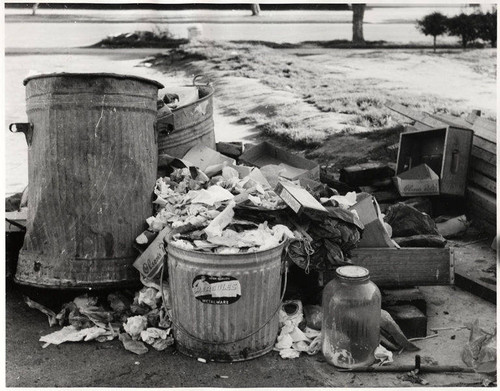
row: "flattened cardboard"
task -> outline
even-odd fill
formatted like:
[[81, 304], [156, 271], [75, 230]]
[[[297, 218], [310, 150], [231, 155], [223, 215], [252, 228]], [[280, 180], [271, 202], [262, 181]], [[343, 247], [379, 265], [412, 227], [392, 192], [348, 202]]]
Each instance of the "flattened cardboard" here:
[[293, 180], [298, 179], [303, 177], [318, 181], [320, 180], [320, 171], [319, 166], [317, 163], [286, 151], [267, 142], [263, 142], [245, 151], [240, 157], [240, 162], [258, 167], [260, 168], [267, 165], [277, 165], [283, 167], [286, 171], [281, 175], [288, 179]]
[[412, 196], [435, 195], [440, 195], [439, 186], [439, 177], [430, 167], [425, 164], [422, 164], [398, 175], [394, 179], [396, 188], [397, 188], [401, 196]]
[[226, 162], [229, 164], [235, 164], [236, 160], [226, 156], [208, 147], [201, 145], [196, 145], [189, 150], [183, 157], [182, 160], [191, 163], [191, 165], [198, 167], [200, 170], [205, 172], [208, 167], [215, 166]]

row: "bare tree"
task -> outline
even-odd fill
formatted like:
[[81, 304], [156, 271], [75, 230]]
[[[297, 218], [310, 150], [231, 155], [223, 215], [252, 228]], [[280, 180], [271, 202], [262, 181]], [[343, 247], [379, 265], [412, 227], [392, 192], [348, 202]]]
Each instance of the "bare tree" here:
[[358, 3], [352, 4], [353, 18], [353, 40], [352, 38], [353, 43], [363, 43], [365, 42], [363, 34], [363, 21], [366, 4]]
[[253, 3], [252, 5], [251, 3], [252, 16], [259, 16], [260, 14], [260, 7], [258, 3]]

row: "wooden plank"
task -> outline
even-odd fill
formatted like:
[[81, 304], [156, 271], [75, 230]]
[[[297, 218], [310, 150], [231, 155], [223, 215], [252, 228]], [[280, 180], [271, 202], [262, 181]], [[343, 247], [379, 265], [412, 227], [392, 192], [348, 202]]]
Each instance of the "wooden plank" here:
[[472, 129], [472, 125], [468, 122], [462, 118], [440, 113], [441, 114], [429, 114], [431, 117], [435, 119], [448, 124], [449, 125], [467, 129]]
[[439, 186], [441, 194], [463, 196], [465, 192], [466, 183], [473, 136], [473, 132], [469, 129], [463, 129], [449, 126], [445, 140], [444, 152]]
[[423, 124], [428, 126], [430, 128], [447, 126], [448, 125], [444, 122], [436, 119], [426, 113], [416, 111], [408, 108], [398, 103], [395, 103], [391, 105], [385, 105], [390, 109], [400, 114]]
[[455, 267], [455, 285], [493, 303], [496, 303], [496, 274], [487, 270], [495, 268], [495, 257], [487, 257], [484, 259], [485, 263], [478, 264], [473, 258], [467, 257], [460, 257], [457, 261]]
[[472, 128], [476, 134], [492, 142], [496, 142], [496, 121], [489, 120], [485, 118], [481, 117], [477, 117], [473, 123]]
[[486, 226], [486, 228], [496, 227], [496, 215], [485, 212], [476, 207], [472, 206], [467, 209], [466, 213], [468, 221], [472, 221], [472, 225], [479, 227]]
[[493, 143], [483, 138], [476, 135], [475, 135], [473, 139], [473, 145], [479, 148], [489, 152], [496, 155], [496, 143]]
[[473, 144], [471, 154], [476, 157], [490, 164], [492, 164], [496, 165], [496, 154], [489, 152], [478, 147], [474, 145]]
[[477, 216], [472, 215], [471, 217], [472, 225], [473, 226], [481, 230], [482, 231], [487, 233], [493, 235], [497, 234], [497, 227], [496, 222], [490, 222], [484, 219], [480, 216], [475, 217]]
[[424, 285], [446, 285], [453, 284], [454, 280], [454, 261], [452, 248], [402, 248], [398, 249], [382, 248], [358, 248], [353, 250], [351, 259], [354, 264], [362, 266], [369, 270], [372, 281], [379, 286], [386, 287], [404, 287]]
[[492, 214], [496, 214], [496, 197], [490, 193], [484, 190], [474, 186], [469, 186], [466, 190], [466, 205], [473, 205], [479, 207], [485, 211]]
[[491, 164], [484, 161], [479, 158], [472, 156], [471, 159], [470, 168], [492, 179], [496, 180], [496, 165]]
[[466, 291], [467, 291], [492, 303], [496, 305], [496, 292], [495, 285], [489, 284], [484, 283], [476, 278], [471, 277], [458, 272], [455, 275], [455, 285]]
[[496, 194], [496, 180], [493, 180], [474, 170], [470, 170], [468, 176], [469, 181], [470, 181], [483, 188], [484, 189]]

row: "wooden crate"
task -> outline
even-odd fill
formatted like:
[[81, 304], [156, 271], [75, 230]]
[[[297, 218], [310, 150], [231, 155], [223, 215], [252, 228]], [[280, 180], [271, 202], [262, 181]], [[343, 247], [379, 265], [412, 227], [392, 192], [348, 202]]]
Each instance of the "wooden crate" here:
[[460, 128], [453, 126], [443, 126], [438, 128], [401, 133], [397, 164], [396, 174], [402, 173], [423, 163], [427, 164], [439, 177], [440, 182], [439, 189], [441, 195], [464, 196], [472, 144], [473, 133], [471, 129]]
[[[398, 249], [390, 248], [358, 248], [353, 250], [351, 259], [353, 264], [365, 267], [370, 271], [371, 280], [380, 287], [406, 287], [430, 285], [449, 285], [454, 283], [454, 259], [453, 250], [449, 248], [402, 248]], [[335, 272], [325, 272], [323, 275], [323, 283], [325, 284], [333, 278]]]

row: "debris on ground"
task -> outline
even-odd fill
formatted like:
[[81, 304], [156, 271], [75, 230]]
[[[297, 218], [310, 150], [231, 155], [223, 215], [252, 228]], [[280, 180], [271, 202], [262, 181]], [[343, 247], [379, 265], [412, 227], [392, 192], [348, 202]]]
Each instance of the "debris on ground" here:
[[496, 381], [497, 365], [497, 361], [496, 357], [497, 351], [497, 343], [496, 330], [489, 332], [481, 328], [477, 319], [471, 326], [471, 330], [468, 343], [465, 346], [462, 352], [462, 360], [467, 366], [471, 367], [478, 373], [484, 376], [491, 381]]
[[32, 300], [28, 297], [24, 295], [24, 300], [28, 307], [35, 309], [37, 309], [41, 312], [47, 315], [50, 328], [58, 323], [55, 312], [54, 312], [46, 307]]
[[279, 311], [279, 319], [280, 331], [275, 344], [274, 350], [278, 351], [281, 357], [291, 359], [299, 357], [302, 351], [310, 355], [317, 354], [321, 348], [321, 332], [304, 325], [304, 319], [302, 303], [298, 300], [288, 301], [283, 303]]
[[[154, 186], [153, 214], [146, 219], [147, 229], [136, 237], [135, 246], [141, 253], [134, 264], [141, 274], [142, 289], [128, 294], [118, 292], [110, 293], [104, 303], [86, 293], [63, 305], [59, 314], [25, 297], [26, 305], [47, 314], [50, 327], [58, 325], [63, 329], [39, 338], [45, 345], [94, 340], [101, 342], [119, 338], [125, 349], [139, 355], [148, 353], [148, 346], [161, 352], [174, 344], [168, 277], [163, 275], [168, 245], [208, 254], [248, 254], [272, 248], [286, 242], [284, 260], [298, 269], [304, 278], [314, 278], [326, 271], [334, 271], [338, 266], [352, 263], [350, 253], [358, 247], [373, 248], [424, 247], [445, 247], [448, 238], [463, 234], [470, 224], [464, 214], [454, 217], [441, 216], [434, 220], [431, 216], [433, 205], [429, 198], [419, 197], [404, 200], [399, 196], [439, 194], [439, 177], [433, 170], [432, 155], [429, 163], [406, 168], [395, 180], [393, 165], [377, 162], [362, 163], [342, 169], [339, 177], [344, 191], [319, 182], [319, 167], [316, 163], [283, 150], [269, 143], [263, 143], [243, 151], [243, 143], [217, 143], [217, 151], [202, 145], [193, 146], [181, 159], [162, 154], [161, 174]], [[304, 352], [312, 356], [321, 350], [321, 333], [323, 313], [319, 300], [311, 302], [295, 297], [282, 302], [279, 311], [279, 334], [273, 348], [285, 359], [297, 358]], [[426, 315], [414, 306], [400, 305], [381, 310], [380, 343], [375, 352], [378, 367], [394, 362], [393, 352], [420, 350], [407, 336], [426, 338]], [[476, 324], [472, 326], [470, 339], [462, 354], [463, 361], [479, 373], [491, 376], [496, 376], [496, 333], [487, 333]], [[170, 92], [157, 104], [165, 116], [179, 104], [179, 95]], [[428, 384], [416, 370], [406, 374], [404, 379], [419, 384]], [[420, 329], [405, 328], [403, 322], [419, 318]], [[199, 357], [198, 362], [207, 363], [206, 359]]]

